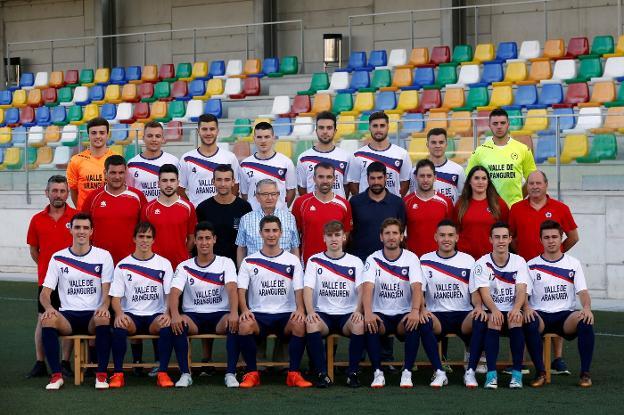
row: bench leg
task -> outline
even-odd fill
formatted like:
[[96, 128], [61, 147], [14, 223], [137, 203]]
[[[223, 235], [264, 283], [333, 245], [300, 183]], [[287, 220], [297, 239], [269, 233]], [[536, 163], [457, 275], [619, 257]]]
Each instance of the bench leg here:
[[551, 383], [551, 348], [552, 342], [550, 337], [544, 337], [543, 357], [544, 361], [544, 365], [546, 374], [546, 382], [547, 384]]
[[334, 350], [335, 338], [331, 335], [326, 338], [327, 360], [327, 365], [328, 375], [333, 382], [334, 379]]
[[74, 366], [74, 385], [80, 385], [81, 383], [81, 340], [76, 337], [73, 342]]

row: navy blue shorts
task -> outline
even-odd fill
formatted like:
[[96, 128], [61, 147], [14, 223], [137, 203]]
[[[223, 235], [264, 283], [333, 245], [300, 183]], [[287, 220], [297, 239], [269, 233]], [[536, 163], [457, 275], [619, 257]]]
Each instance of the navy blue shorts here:
[[152, 323], [158, 316], [163, 313], [159, 313], [154, 315], [143, 316], [137, 315], [130, 313], [126, 313], [133, 321], [136, 327], [136, 331], [135, 334], [150, 334], [149, 329]]
[[396, 335], [401, 341], [403, 337], [398, 335], [397, 332], [398, 325], [407, 313], [403, 314], [392, 315], [392, 316], [379, 313], [375, 313], [382, 319], [385, 330], [385, 336], [392, 334]]
[[275, 334], [279, 337], [285, 337], [284, 330], [290, 319], [292, 313], [289, 312], [285, 313], [277, 313], [273, 314], [265, 313], [253, 313], [260, 330], [259, 337], [265, 337], [271, 334]]
[[94, 315], [94, 310], [88, 311], [75, 311], [65, 310], [60, 312], [69, 322], [71, 326], [72, 330], [72, 335], [81, 334], [89, 334], [88, 328], [90, 322]]
[[216, 334], [216, 328], [219, 322], [220, 322], [224, 315], [229, 313], [226, 311], [217, 311], [219, 312], [207, 313], [189, 312], [185, 314], [194, 322], [194, 323], [198, 328], [198, 334]]
[[539, 316], [540, 316], [544, 323], [544, 329], [543, 334], [551, 333], [556, 334], [568, 340], [572, 340], [577, 337], [577, 333], [568, 334], [564, 333], [564, 323], [566, 320], [574, 311], [565, 310], [558, 312], [550, 313], [548, 312], [538, 311]]
[[327, 326], [329, 329], [329, 334], [336, 334], [343, 335], [343, 329], [346, 324], [349, 320], [351, 316], [351, 313], [345, 314], [334, 315], [321, 312], [317, 312], [319, 316]]
[[441, 333], [437, 336], [440, 338], [444, 337], [448, 334], [454, 334], [462, 338], [467, 337], [462, 333], [461, 328], [463, 323], [470, 311], [450, 311], [446, 312], [432, 312], [440, 322], [441, 326]]

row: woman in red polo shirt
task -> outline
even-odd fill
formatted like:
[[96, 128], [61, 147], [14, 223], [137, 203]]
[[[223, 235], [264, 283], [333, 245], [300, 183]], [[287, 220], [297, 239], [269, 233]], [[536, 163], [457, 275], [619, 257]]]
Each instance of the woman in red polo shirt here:
[[508, 222], [509, 210], [505, 202], [498, 194], [490, 179], [487, 170], [482, 166], [476, 165], [469, 171], [464, 188], [455, 206], [454, 217], [459, 226], [459, 241], [457, 245], [458, 250], [467, 253], [476, 259], [492, 251], [492, 246], [489, 240], [491, 225], [498, 221]]

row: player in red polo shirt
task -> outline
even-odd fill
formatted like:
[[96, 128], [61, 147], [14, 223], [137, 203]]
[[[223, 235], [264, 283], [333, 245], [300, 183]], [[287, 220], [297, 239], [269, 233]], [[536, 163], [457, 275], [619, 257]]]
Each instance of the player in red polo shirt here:
[[190, 258], [190, 252], [194, 244], [194, 231], [197, 220], [195, 209], [191, 203], [178, 195], [178, 188], [179, 184], [177, 167], [171, 164], [164, 164], [159, 171], [159, 185], [160, 193], [158, 198], [148, 203], [144, 208], [142, 214], [142, 220], [150, 222], [156, 229], [158, 237], [155, 241], [153, 251], [169, 260], [174, 268], [180, 263]]
[[137, 189], [126, 185], [126, 163], [124, 158], [118, 155], [114, 155], [107, 158], [105, 162], [105, 186], [89, 194], [83, 206], [83, 211], [91, 214], [93, 221], [93, 230], [92, 245], [109, 251], [115, 264], [134, 252], [133, 231], [140, 219], [142, 207], [146, 205], [147, 201], [143, 193]]
[[[68, 247], [72, 244], [72, 236], [69, 230], [69, 222], [77, 211], [65, 203], [69, 196], [68, 182], [65, 176], [55, 175], [49, 178], [46, 188], [45, 193], [50, 203], [43, 210], [32, 217], [27, 234], [27, 243], [30, 248], [31, 257], [37, 265], [39, 293], [40, 295], [47, 270], [48, 263], [54, 253]], [[44, 377], [48, 375], [45, 360], [45, 356], [41, 339], [41, 328], [40, 319], [38, 319], [35, 331], [36, 362], [32, 370], [28, 373], [27, 378], [36, 377]], [[64, 358], [61, 363], [64, 374], [71, 375], [69, 357], [71, 350], [64, 347]], [[55, 289], [51, 295], [52, 304], [57, 310], [60, 305], [58, 293]], [[45, 310], [38, 300], [38, 309], [39, 317]]]
[[335, 180], [335, 169], [330, 163], [320, 162], [314, 168], [315, 191], [307, 194], [296, 199], [292, 208], [292, 212], [295, 217], [302, 242], [302, 250], [304, 263], [306, 263], [310, 256], [325, 250], [326, 246], [323, 239], [323, 228], [326, 223], [332, 220], [341, 221], [346, 235], [352, 230], [352, 217], [350, 204], [346, 199], [335, 194], [332, 187]]
[[404, 198], [406, 213], [407, 247], [419, 257], [438, 248], [434, 238], [438, 223], [443, 219], [450, 219], [453, 214], [453, 204], [451, 199], [435, 191], [434, 185], [436, 180], [435, 164], [428, 159], [421, 159], [416, 165], [414, 171], [414, 178], [416, 182], [415, 192], [408, 195]]

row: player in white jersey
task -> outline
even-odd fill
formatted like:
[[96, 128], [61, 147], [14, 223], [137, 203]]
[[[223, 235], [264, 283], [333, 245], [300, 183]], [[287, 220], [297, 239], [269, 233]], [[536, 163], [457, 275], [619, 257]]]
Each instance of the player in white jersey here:
[[[429, 152], [428, 159], [432, 161], [435, 166], [436, 180], [434, 185], [435, 191], [440, 193], [450, 198], [455, 204], [459, 196], [462, 192], [465, 180], [465, 173], [463, 167], [451, 160], [447, 159], [446, 154], [448, 140], [446, 130], [442, 128], [433, 128], [427, 132], [427, 147]], [[414, 174], [411, 174], [410, 185], [410, 192], [415, 192], [417, 188], [417, 184], [415, 180]]]
[[358, 379], [359, 363], [365, 346], [363, 317], [359, 292], [362, 277], [363, 265], [360, 259], [343, 251], [343, 245], [346, 241], [344, 226], [340, 221], [333, 220], [325, 224], [323, 230], [323, 237], [327, 250], [311, 256], [307, 263], [304, 278], [304, 301], [307, 314], [306, 323], [308, 352], [318, 375], [315, 382], [317, 387], [328, 387], [333, 381], [327, 376], [327, 363], [322, 338], [330, 334], [339, 334], [350, 337], [349, 348], [349, 365], [347, 375], [347, 385], [353, 388], [361, 386]]
[[[99, 389], [108, 389], [107, 376], [107, 368], [110, 349], [110, 320], [108, 291], [113, 277], [113, 261], [109, 252], [90, 245], [90, 238], [93, 233], [92, 220], [87, 213], [78, 213], [70, 220], [70, 230], [73, 240], [71, 246], [55, 253], [50, 260], [40, 296], [40, 301], [46, 311], [41, 315], [42, 339], [47, 360], [52, 372], [51, 380], [45, 389], [52, 390], [59, 389], [63, 384], [59, 354], [59, 335], [84, 334], [96, 334], [97, 369], [95, 387]], [[51, 304], [51, 294], [58, 287], [60, 306], [58, 312]]]
[[256, 364], [256, 348], [255, 337], [265, 338], [269, 334], [289, 338], [289, 355], [290, 365], [286, 382], [288, 386], [309, 387], [313, 384], [304, 379], [299, 370], [305, 347], [305, 310], [303, 302], [303, 274], [300, 258], [282, 249], [279, 244], [282, 230], [280, 220], [275, 216], [269, 215], [262, 218], [259, 225], [259, 231], [263, 241], [263, 247], [257, 252], [248, 256], [242, 261], [238, 276], [238, 292], [240, 312], [239, 337], [240, 348], [247, 366], [247, 371], [240, 385], [243, 389], [260, 385], [260, 379]]
[[[405, 343], [405, 358], [400, 385], [403, 389], [413, 387], [411, 371], [416, 359], [420, 337], [419, 324], [423, 298], [423, 275], [418, 257], [413, 252], [400, 248], [404, 235], [404, 227], [400, 220], [393, 218], [388, 218], [381, 224], [380, 237], [384, 248], [373, 253], [366, 259], [362, 281], [362, 305], [364, 312], [367, 348], [374, 374], [374, 378], [371, 387], [380, 388], [385, 387], [385, 379], [381, 367], [381, 347], [380, 336], [394, 334]], [[425, 342], [423, 346], [435, 369], [434, 379], [430, 386], [438, 388], [448, 383], [436, 350], [437, 345], [431, 350]]]
[[234, 179], [236, 183], [233, 193], [237, 195], [240, 170], [238, 160], [233, 153], [217, 146], [218, 127], [218, 120], [213, 114], [204, 114], [199, 117], [197, 130], [200, 140], [200, 145], [197, 149], [187, 152], [180, 158], [178, 167], [180, 184], [179, 191], [180, 195], [188, 200], [196, 207], [203, 201], [215, 195], [216, 191], [214, 184], [214, 171], [216, 167], [222, 164], [230, 165], [234, 171]]
[[144, 126], [143, 141], [145, 147], [143, 151], [128, 161], [126, 181], [127, 185], [131, 187], [135, 187], [143, 193], [148, 201], [154, 200], [158, 197], [159, 193], [158, 181], [159, 177], [159, 168], [165, 164], [169, 164], [178, 165], [178, 159], [173, 155], [163, 151], [164, 137], [162, 125], [156, 121], [150, 121]]
[[369, 119], [369, 127], [372, 139], [370, 144], [359, 149], [352, 156], [349, 162], [348, 178], [351, 195], [359, 194], [367, 189], [367, 166], [371, 163], [377, 161], [385, 165], [387, 170], [386, 188], [392, 193], [401, 197], [405, 196], [409, 189], [410, 174], [412, 173], [412, 164], [408, 152], [403, 148], [391, 143], [388, 138], [389, 121], [388, 116], [382, 111], [372, 113]]
[[[125, 384], [123, 369], [123, 363], [127, 348], [127, 335], [144, 334], [157, 335], [170, 324], [170, 316], [166, 308], [166, 301], [173, 272], [170, 262], [152, 251], [156, 232], [154, 226], [148, 222], [140, 222], [135, 228], [133, 237], [135, 244], [135, 252], [119, 262], [115, 268], [113, 280], [110, 289], [111, 305], [115, 315], [112, 342], [112, 350], [114, 365], [114, 373], [109, 382], [110, 388], [122, 388]], [[165, 336], [160, 336], [159, 346], [165, 341]], [[162, 378], [159, 373], [158, 383], [160, 387]]]
[[255, 196], [256, 184], [264, 179], [274, 180], [277, 184], [279, 195], [277, 209], [287, 208], [291, 205], [295, 197], [297, 182], [296, 171], [293, 162], [285, 155], [275, 151], [274, 147], [276, 138], [271, 124], [267, 122], [260, 122], [254, 128], [254, 141], [256, 148], [256, 152], [241, 162], [240, 185], [241, 196], [250, 203], [253, 210], [260, 210], [260, 204]]
[[[582, 267], [580, 261], [566, 253], [561, 252], [563, 229], [558, 222], [547, 220], [540, 225], [540, 238], [544, 249], [544, 253], [528, 262], [529, 272], [532, 283], [532, 289], [529, 293], [529, 301], [525, 309], [525, 335], [528, 349], [536, 368], [537, 376], [530, 386], [541, 387], [546, 383], [544, 368], [541, 334], [550, 333], [556, 334], [570, 341], [578, 336], [578, 347], [581, 364], [579, 387], [591, 387], [590, 367], [593, 355], [595, 337], [594, 330], [594, 318], [591, 308], [591, 301]], [[576, 295], [578, 295], [582, 306], [581, 310], [577, 310]]]
[[299, 156], [296, 168], [299, 195], [303, 196], [304, 194], [313, 192], [315, 189], [314, 174], [314, 167], [320, 163], [328, 163], [334, 167], [335, 173], [335, 180], [332, 188], [334, 193], [346, 198], [348, 189], [346, 185], [348, 181], [347, 173], [350, 156], [347, 152], [336, 146], [333, 142], [336, 130], [336, 116], [331, 112], [325, 111], [318, 114], [316, 118], [316, 133], [318, 141], [312, 148], [305, 151]]
[[478, 292], [470, 293], [469, 286], [471, 272], [475, 262], [471, 256], [465, 253], [457, 251], [456, 246], [458, 239], [457, 225], [449, 219], [444, 219], [438, 223], [434, 238], [438, 246], [438, 250], [423, 255], [420, 259], [424, 277], [425, 297], [425, 304], [421, 313], [421, 324], [431, 325], [433, 332], [438, 339], [442, 338], [449, 334], [454, 334], [460, 337], [470, 351], [470, 358], [468, 368], [464, 377], [465, 385], [469, 388], [477, 388], [477, 384], [474, 373], [482, 348], [486, 327], [487, 315], [483, 309], [481, 299]]
[[492, 224], [489, 238], [493, 248], [492, 252], [481, 257], [474, 265], [473, 276], [470, 281], [470, 292], [479, 291], [483, 304], [487, 308], [489, 316], [487, 332], [485, 338], [485, 351], [488, 369], [485, 388], [494, 389], [498, 388], [497, 379], [496, 364], [499, 348], [499, 340], [501, 332], [509, 336], [512, 359], [512, 374], [509, 388], [522, 388], [522, 368], [524, 349], [524, 337], [522, 328], [523, 320], [522, 309], [526, 302], [526, 293], [530, 291], [531, 287], [527, 264], [522, 257], [509, 252], [509, 247], [512, 239], [508, 224], [501, 222]]
[[[237, 338], [238, 322], [237, 276], [235, 266], [232, 260], [226, 257], [215, 255], [213, 250], [216, 240], [215, 227], [211, 223], [203, 221], [197, 224], [194, 233], [197, 256], [179, 264], [172, 280], [169, 298], [169, 308], [171, 316], [171, 328], [169, 334], [172, 340], [165, 349], [161, 349], [161, 370], [165, 372], [173, 349], [175, 349], [177, 359], [186, 361], [188, 350], [187, 335], [212, 334], [226, 335], [226, 345], [228, 365], [225, 377], [226, 387], [239, 387], [235, 376], [237, 360], [239, 355]], [[176, 387], [185, 387], [192, 385], [192, 378], [186, 364], [181, 378]], [[183, 313], [179, 313], [180, 298], [182, 298], [181, 308]]]

